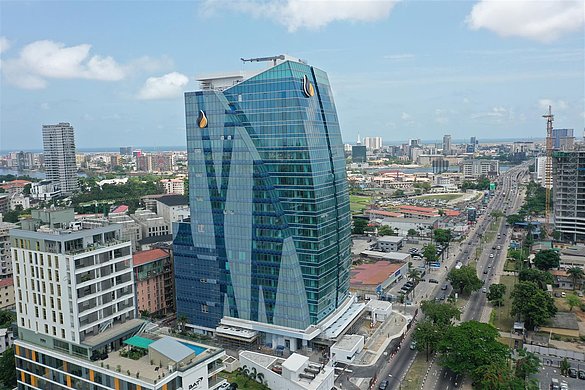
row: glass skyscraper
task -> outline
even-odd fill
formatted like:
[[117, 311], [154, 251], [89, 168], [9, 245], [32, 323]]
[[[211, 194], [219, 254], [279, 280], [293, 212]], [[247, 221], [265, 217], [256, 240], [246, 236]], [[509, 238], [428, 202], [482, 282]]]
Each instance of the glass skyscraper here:
[[229, 75], [201, 80], [202, 91], [185, 93], [186, 126], [189, 167], [189, 192], [192, 221], [180, 225], [174, 239], [177, 313], [187, 317], [188, 323], [197, 327], [214, 328], [224, 316], [298, 329], [304, 329], [325, 319], [349, 297], [350, 241], [350, 213], [343, 147], [334, 101], [326, 73], [301, 61], [278, 56], [272, 66], [251, 76]]

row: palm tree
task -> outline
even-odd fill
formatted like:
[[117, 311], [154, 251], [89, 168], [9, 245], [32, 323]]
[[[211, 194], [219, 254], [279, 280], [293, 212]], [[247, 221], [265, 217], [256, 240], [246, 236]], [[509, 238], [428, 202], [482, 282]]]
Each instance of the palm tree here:
[[571, 364], [568, 362], [567, 358], [564, 358], [560, 363], [560, 367], [561, 375], [562, 375], [566, 376], [568, 372], [569, 368], [571, 368]]
[[185, 330], [185, 326], [188, 320], [188, 318], [183, 314], [181, 314], [177, 319], [180, 329], [180, 332], [184, 332]]
[[[416, 287], [416, 285], [421, 279], [420, 275], [420, 271], [417, 269], [410, 269], [408, 272], [407, 277], [413, 281]], [[413, 287], [412, 292], [412, 296], [414, 299], [414, 293], [415, 289]]]
[[580, 267], [573, 267], [569, 269], [565, 272], [573, 279], [573, 290], [575, 290], [576, 289], [577, 281], [582, 279], [585, 275], [584, 270]]
[[245, 385], [247, 384], [250, 378], [250, 371], [246, 365], [244, 365], [241, 370], [241, 371], [246, 378]]

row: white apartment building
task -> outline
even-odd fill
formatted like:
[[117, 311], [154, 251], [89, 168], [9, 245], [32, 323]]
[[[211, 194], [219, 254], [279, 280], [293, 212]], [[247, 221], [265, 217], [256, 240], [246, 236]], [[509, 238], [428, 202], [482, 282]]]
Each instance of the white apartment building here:
[[181, 179], [163, 179], [159, 181], [163, 185], [165, 193], [166, 194], [175, 194], [184, 195], [185, 193], [185, 184], [183, 180]]
[[[535, 157], [535, 167], [536, 181], [546, 188], [552, 188], [552, 181], [553, 183], [552, 174], [552, 157], [547, 167], [546, 159], [547, 160], [546, 156]], [[547, 172], [550, 173], [547, 178]]]
[[12, 276], [12, 260], [10, 247], [11, 247], [9, 230], [16, 228], [18, 226], [12, 223], [6, 222], [0, 222], [0, 279], [7, 278]]
[[15, 289], [18, 326], [33, 332], [37, 332], [54, 337], [66, 342], [78, 344], [102, 332], [115, 323], [120, 323], [133, 318], [135, 309], [130, 242], [118, 240], [119, 227], [114, 225], [90, 229], [77, 230], [41, 228], [37, 231], [11, 229], [12, 253], [15, 269]]
[[44, 156], [46, 176], [48, 180], [55, 181], [60, 184], [60, 188], [63, 194], [69, 195], [78, 191], [79, 187], [76, 162], [74, 132], [74, 128], [68, 123], [61, 123], [53, 125], [43, 125], [42, 131], [43, 135]]
[[370, 150], [380, 150], [382, 147], [382, 138], [380, 137], [365, 137], [363, 142], [367, 149]]
[[463, 160], [460, 165], [460, 171], [463, 175], [463, 180], [474, 180], [479, 178], [482, 176], [495, 176], [499, 175], [499, 160], [481, 160], [471, 159], [469, 160]]
[[61, 191], [59, 183], [57, 181], [47, 180], [43, 180], [36, 183], [31, 183], [31, 198], [42, 201], [49, 201], [61, 195]]

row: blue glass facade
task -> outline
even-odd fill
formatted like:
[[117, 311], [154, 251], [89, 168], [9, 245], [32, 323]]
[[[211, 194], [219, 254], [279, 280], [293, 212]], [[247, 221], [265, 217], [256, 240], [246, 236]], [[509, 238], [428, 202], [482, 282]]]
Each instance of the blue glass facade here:
[[223, 315], [300, 329], [319, 322], [336, 309], [348, 297], [350, 257], [350, 213], [343, 147], [337, 116], [327, 76], [323, 71], [295, 61], [285, 61], [230, 88], [185, 93], [185, 98], [191, 216], [191, 225], [181, 224], [174, 241], [177, 302], [177, 313], [188, 317], [191, 324], [214, 328]]

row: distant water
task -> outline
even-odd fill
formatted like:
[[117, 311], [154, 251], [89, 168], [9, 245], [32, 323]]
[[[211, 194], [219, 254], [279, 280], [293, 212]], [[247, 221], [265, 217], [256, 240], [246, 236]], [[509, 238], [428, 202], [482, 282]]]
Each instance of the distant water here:
[[[9, 174], [17, 176], [28, 176], [34, 178], [40, 179], [44, 179], [47, 175], [43, 172], [39, 171], [29, 171], [31, 170], [18, 171], [13, 169], [5, 168], [1, 168], [0, 166], [0, 175], [9, 175]], [[80, 177], [85, 177], [88, 176], [84, 173], [78, 173], [79, 178]]]

